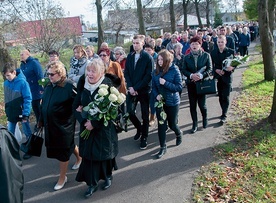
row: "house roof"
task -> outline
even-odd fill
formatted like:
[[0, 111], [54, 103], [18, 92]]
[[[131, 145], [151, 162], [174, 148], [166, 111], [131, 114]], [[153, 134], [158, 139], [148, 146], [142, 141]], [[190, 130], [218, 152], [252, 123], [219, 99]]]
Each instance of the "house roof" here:
[[[199, 24], [198, 25], [198, 20], [197, 16], [192, 15], [188, 14], [187, 17], [187, 22], [188, 26], [198, 26]], [[181, 19], [177, 22], [177, 26], [183, 26], [184, 22], [184, 15], [183, 15], [179, 18]], [[206, 18], [201, 18], [201, 21], [203, 25], [206, 25], [207, 23]]]
[[[51, 22], [44, 20], [28, 21], [19, 23], [17, 27], [17, 32], [20, 34], [15, 34], [18, 36], [13, 35], [8, 37], [8, 41], [10, 41], [22, 39], [26, 37], [30, 39], [39, 37], [43, 36], [46, 32], [50, 33], [53, 32], [57, 32], [64, 35], [65, 36], [71, 35], [80, 36], [82, 35], [82, 27], [80, 19], [80, 17], [65, 17], [67, 18], [62, 18], [51, 20], [55, 21], [54, 25], [50, 25]], [[44, 25], [44, 23], [46, 28], [42, 29]]]

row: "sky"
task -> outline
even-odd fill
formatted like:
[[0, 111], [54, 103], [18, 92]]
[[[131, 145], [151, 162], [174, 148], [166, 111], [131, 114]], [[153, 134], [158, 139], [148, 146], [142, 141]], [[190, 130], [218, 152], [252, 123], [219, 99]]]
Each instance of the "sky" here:
[[96, 24], [97, 22], [96, 17], [97, 19], [96, 11], [96, 7], [92, 12], [92, 4], [96, 1], [92, 0], [77, 0], [73, 1], [63, 0], [58, 0], [63, 8], [65, 12], [66, 16], [70, 17], [84, 15], [84, 20], [85, 24], [88, 20], [90, 23], [91, 24]]

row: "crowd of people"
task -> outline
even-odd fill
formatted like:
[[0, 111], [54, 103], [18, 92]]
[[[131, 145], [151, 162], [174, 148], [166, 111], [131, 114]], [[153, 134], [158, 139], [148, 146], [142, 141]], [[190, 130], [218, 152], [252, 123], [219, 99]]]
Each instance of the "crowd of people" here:
[[[22, 122], [23, 131], [28, 140], [32, 133], [29, 123], [29, 118], [32, 108], [35, 115], [35, 130], [44, 126], [45, 142], [47, 157], [57, 159], [59, 163], [59, 178], [53, 190], [61, 190], [68, 180], [66, 176], [69, 160], [73, 153], [77, 159], [71, 170], [78, 170], [76, 181], [86, 183], [88, 187], [84, 197], [90, 197], [98, 188], [99, 181], [104, 180], [103, 190], [109, 189], [112, 182], [112, 171], [117, 169], [116, 158], [118, 151], [118, 132], [112, 119], [107, 122], [102, 119], [90, 119], [84, 115], [84, 110], [87, 105], [97, 100], [96, 96], [101, 86], [116, 87], [119, 92], [126, 95], [126, 102], [121, 104], [120, 111], [126, 114], [136, 130], [134, 137], [135, 141], [140, 141], [140, 149], [147, 149], [147, 140], [150, 126], [157, 122], [160, 149], [155, 156], [159, 159], [165, 155], [167, 150], [166, 141], [166, 135], [168, 128], [175, 132], [176, 147], [182, 143], [182, 131], [178, 125], [178, 117], [183, 87], [187, 86], [189, 105], [192, 123], [191, 133], [196, 133], [198, 127], [197, 108], [198, 104], [202, 117], [202, 129], [208, 128], [208, 118], [206, 100], [206, 95], [197, 93], [196, 84], [212, 74], [217, 81], [218, 100], [222, 112], [219, 122], [222, 124], [226, 122], [232, 79], [232, 74], [236, 67], [224, 67], [223, 60], [238, 54], [243, 55], [247, 54], [251, 40], [248, 26], [239, 27], [234, 26], [221, 26], [216, 29], [201, 29], [171, 33], [165, 33], [162, 37], [155, 39], [150, 36], [138, 35], [133, 36], [132, 44], [127, 55], [123, 47], [116, 47], [112, 51], [105, 41], [95, 54], [93, 45], [85, 47], [78, 44], [73, 47], [73, 55], [70, 60], [70, 66], [67, 70], [63, 63], [59, 60], [59, 54], [56, 50], [49, 51], [49, 61], [44, 72], [38, 60], [32, 57], [29, 50], [25, 49], [20, 54], [21, 64], [19, 69], [13, 62], [5, 64], [3, 71], [4, 83], [5, 107], [9, 131], [14, 133], [17, 122]], [[79, 142], [77, 147], [74, 140], [76, 121], [80, 124], [80, 134], [85, 130], [89, 131], [88, 139], [79, 136]], [[43, 87], [37, 82], [43, 78], [43, 75], [49, 78], [49, 82]], [[139, 101], [141, 109], [141, 120], [138, 118], [136, 108]], [[29, 159], [32, 155], [24, 154], [23, 159]]]

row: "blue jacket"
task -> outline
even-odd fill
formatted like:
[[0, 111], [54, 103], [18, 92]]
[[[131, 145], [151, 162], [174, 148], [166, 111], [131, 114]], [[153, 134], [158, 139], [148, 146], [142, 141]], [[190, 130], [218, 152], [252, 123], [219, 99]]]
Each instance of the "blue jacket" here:
[[30, 57], [27, 58], [26, 62], [21, 62], [20, 68], [24, 74], [30, 86], [31, 91], [33, 100], [37, 100], [42, 98], [42, 96], [41, 92], [43, 91], [43, 87], [38, 84], [38, 80], [42, 79], [43, 77], [43, 73], [42, 68], [38, 60], [30, 56]]
[[5, 112], [9, 121], [14, 123], [18, 121], [19, 121], [19, 115], [29, 116], [31, 111], [31, 107], [32, 97], [29, 85], [26, 80], [25, 76], [24, 75], [19, 68], [16, 71], [17, 77], [15, 77], [12, 81], [6, 80], [4, 82], [4, 92], [5, 108]]
[[250, 44], [250, 35], [248, 34], [245, 35], [243, 32], [242, 34], [240, 34], [239, 42], [239, 46], [249, 46]]
[[[179, 104], [180, 104], [180, 97], [179, 92], [183, 91], [182, 90], [182, 79], [181, 74], [178, 68], [178, 67], [173, 64], [172, 64], [169, 69], [167, 73], [165, 73], [162, 77], [163, 72], [160, 72], [157, 76], [156, 73], [156, 69], [153, 73], [152, 84], [152, 93], [154, 97], [155, 101], [158, 94], [162, 95], [165, 101], [165, 105], [168, 106], [175, 106]], [[161, 77], [166, 80], [165, 84], [163, 85], [160, 84], [159, 79]]]

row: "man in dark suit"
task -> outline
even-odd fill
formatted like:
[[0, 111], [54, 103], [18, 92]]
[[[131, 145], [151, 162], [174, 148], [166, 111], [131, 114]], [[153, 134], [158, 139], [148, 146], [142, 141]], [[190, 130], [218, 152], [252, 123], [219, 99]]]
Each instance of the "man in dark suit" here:
[[[127, 107], [127, 111], [129, 115], [129, 118], [137, 130], [134, 140], [139, 140], [140, 136], [141, 138], [140, 149], [147, 149], [147, 141], [149, 126], [149, 97], [151, 89], [151, 81], [152, 77], [151, 74], [153, 70], [154, 64], [153, 58], [149, 54], [143, 50], [144, 40], [143, 35], [135, 35], [133, 39], [133, 46], [134, 52], [128, 54], [125, 67], [124, 74], [127, 85], [127, 98], [126, 103]], [[136, 107], [139, 100], [141, 106], [142, 120], [142, 125], [136, 114]]]
[[219, 100], [220, 105], [222, 110], [222, 114], [220, 118], [220, 120], [221, 124], [225, 123], [229, 106], [230, 101], [229, 100], [230, 93], [232, 89], [232, 72], [233, 72], [235, 67], [234, 67], [227, 65], [225, 66], [223, 63], [224, 60], [232, 56], [233, 58], [234, 54], [234, 50], [227, 47], [226, 44], [226, 36], [222, 35], [220, 35], [217, 40], [217, 42], [218, 48], [213, 50], [211, 53], [211, 56], [213, 64], [214, 75], [217, 80], [218, 80], [217, 85]]

